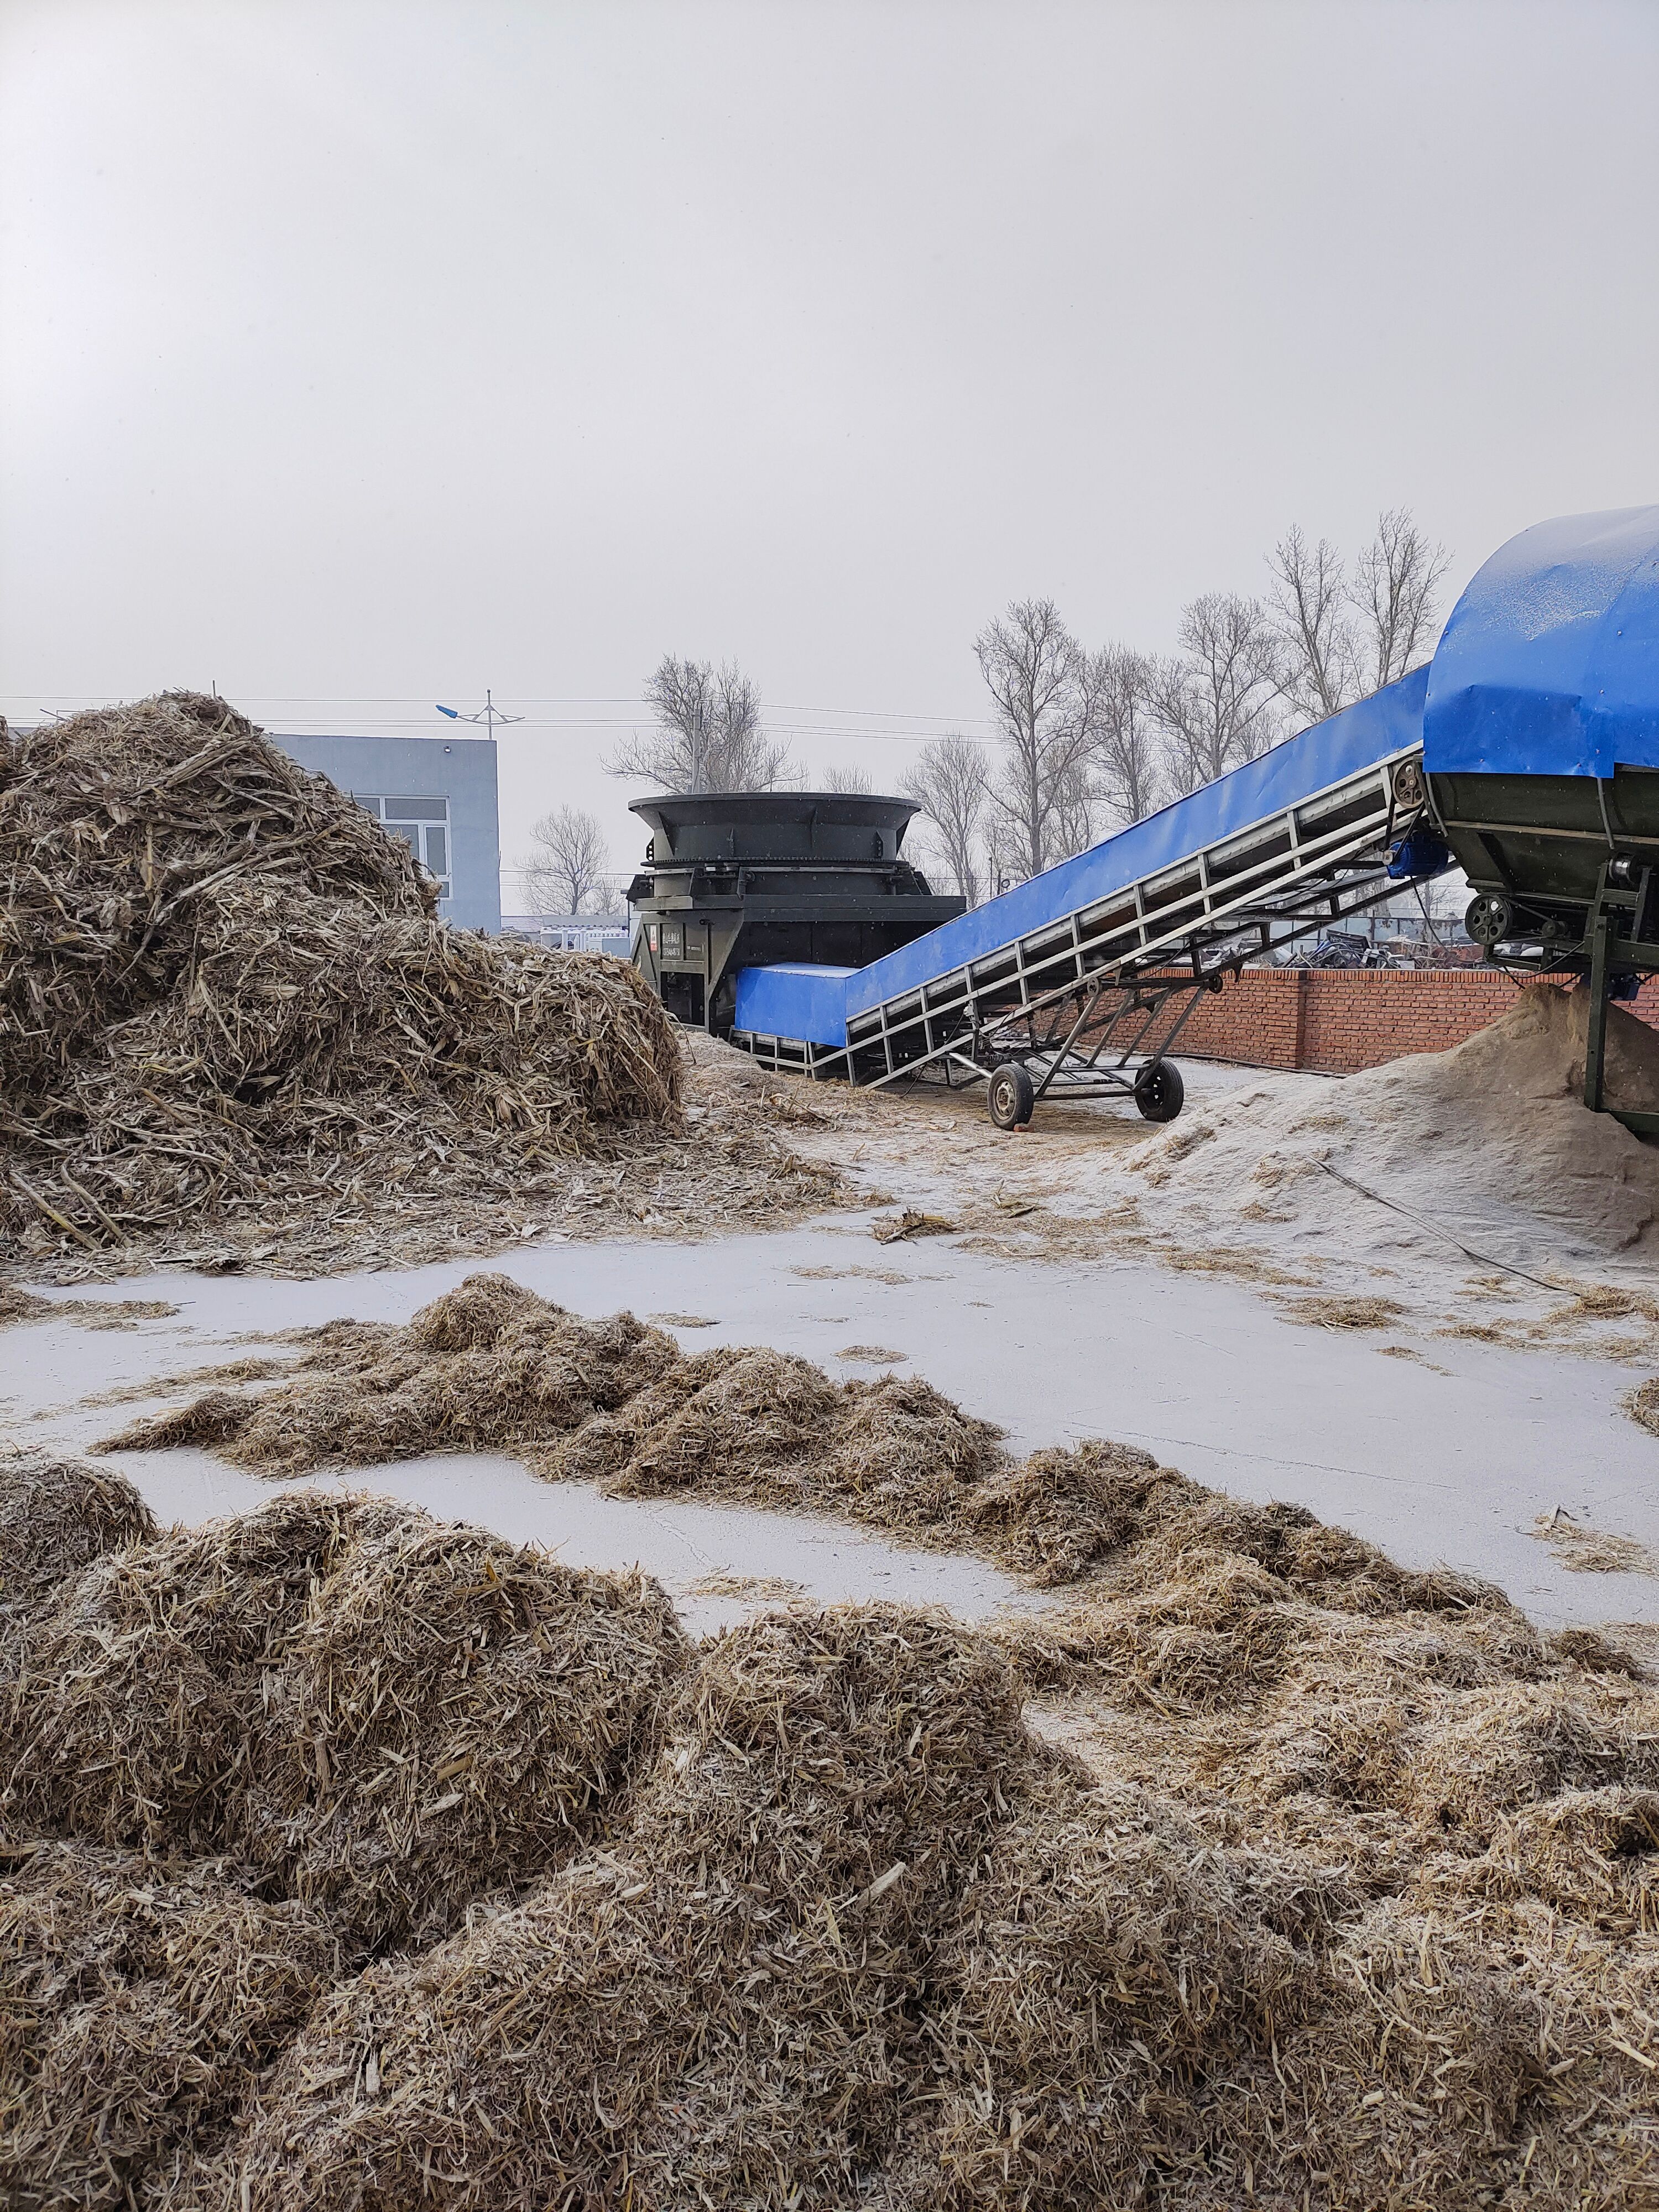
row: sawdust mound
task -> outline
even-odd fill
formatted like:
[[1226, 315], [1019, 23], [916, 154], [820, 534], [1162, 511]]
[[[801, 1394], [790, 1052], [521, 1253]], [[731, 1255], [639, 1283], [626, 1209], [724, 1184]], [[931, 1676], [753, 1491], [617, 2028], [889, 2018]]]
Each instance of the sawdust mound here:
[[0, 1830], [0, 2197], [17, 2212], [163, 2204], [185, 2155], [216, 2138], [340, 1969], [337, 1943], [323, 1922], [301, 1905], [259, 1903], [224, 1869], [199, 1866], [161, 1880], [151, 1863], [101, 1848], [26, 1838]]
[[[1408, 1056], [1323, 1086], [1312, 1103], [1304, 1079], [1234, 1090], [1136, 1149], [1120, 1175], [1149, 1227], [1166, 1224], [1230, 1240], [1270, 1230], [1276, 1250], [1376, 1260], [1394, 1253], [1449, 1252], [1443, 1232], [1483, 1249], [1589, 1256], [1614, 1253], [1659, 1237], [1659, 1150], [1581, 1102], [1588, 994], [1537, 982], [1520, 990], [1512, 1010], [1449, 1051]], [[1659, 1103], [1659, 1034], [1619, 1006], [1608, 1008], [1608, 1101], [1639, 1109]], [[1357, 1193], [1327, 1167], [1408, 1210], [1403, 1215]]]
[[358, 1218], [365, 1203], [522, 1190], [560, 1158], [602, 1147], [616, 1124], [672, 1121], [679, 1095], [679, 1054], [660, 1007], [625, 962], [562, 955], [457, 931], [434, 920], [435, 888], [404, 848], [324, 778], [307, 774], [221, 700], [175, 692], [128, 707], [88, 713], [0, 744], [0, 1220], [33, 1254], [98, 1250], [205, 1218], [274, 1221], [299, 1209]]
[[8, 1690], [6, 1809], [37, 1826], [166, 1858], [231, 1854], [257, 1870], [264, 1892], [313, 1904], [358, 1954], [443, 1933], [478, 1895], [540, 1875], [611, 1819], [685, 1649], [673, 1612], [656, 1587], [638, 1576], [579, 1574], [538, 1553], [385, 1502], [293, 1494], [238, 1519], [169, 1534], [96, 1561], [27, 1625]]

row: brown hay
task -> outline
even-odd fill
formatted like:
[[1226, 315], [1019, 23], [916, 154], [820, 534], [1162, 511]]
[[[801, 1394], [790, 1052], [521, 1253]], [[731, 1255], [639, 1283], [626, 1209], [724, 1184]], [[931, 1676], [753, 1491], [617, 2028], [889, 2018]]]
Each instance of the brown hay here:
[[[896, 1607], [791, 1611], [728, 1634], [684, 1665], [657, 1640], [653, 1598], [627, 1682], [590, 1622], [536, 1649], [512, 1625], [549, 1587], [526, 1555], [392, 1508], [307, 1502], [345, 1523], [258, 1530], [289, 1498], [240, 1523], [216, 1606], [177, 1587], [156, 1615], [175, 1644], [289, 1620], [275, 1646], [222, 1826], [265, 1891], [300, 1891], [359, 1957], [375, 1929], [386, 1956], [334, 1985], [257, 2080], [215, 2058], [203, 2079], [209, 2118], [152, 2134], [126, 2171], [138, 2202], [202, 2212], [593, 2206], [875, 2204], [908, 2212], [1144, 2205], [1216, 2212], [1245, 2204], [1631, 2206], [1651, 2166], [1659, 1990], [1659, 1705], [1626, 1655], [1594, 1637], [1547, 1640], [1481, 1584], [1410, 1572], [1297, 1510], [1227, 1500], [1133, 1455], [1091, 1445], [975, 1483], [1043, 1565], [1090, 1559], [1070, 1679], [1121, 1719], [1098, 1788], [1029, 1738], [1001, 1646], [1026, 1657], [1051, 1619], [994, 1638]], [[799, 1364], [766, 1376], [705, 1353], [788, 1456], [835, 1389]], [[170, 2061], [165, 1988], [152, 1980], [128, 2004], [125, 2075], [145, 2115], [162, 2109]], [[474, 1770], [445, 1773], [457, 1739], [494, 1766], [455, 1859], [426, 1859], [419, 1827], [471, 1815], [429, 1794], [465, 1790]], [[488, 1287], [426, 1328], [464, 1358], [513, 1299]], [[126, 1662], [126, 1698], [176, 1711], [158, 1637]], [[35, 2082], [0, 2065], [0, 2100], [31, 2145], [51, 2139]], [[627, 1781], [582, 1767], [605, 1759], [607, 1694], [640, 1714]], [[479, 1871], [507, 1821], [547, 1837], [489, 1897]], [[76, 1803], [90, 1821], [134, 1786], [106, 1763]], [[569, 1700], [550, 1729], [514, 1717], [552, 1671]], [[80, 2034], [65, 1984], [30, 2033]], [[661, 1468], [679, 1475], [725, 1435], [718, 1421]], [[119, 1737], [114, 1698], [88, 1738]], [[246, 2087], [236, 2125], [222, 2127], [230, 2084]]]
[[1624, 1400], [1625, 1408], [1634, 1420], [1654, 1434], [1659, 1435], [1659, 1377], [1650, 1377]]
[[236, 1855], [276, 1891], [316, 1905], [357, 1951], [441, 1933], [478, 1893], [536, 1875], [599, 1830], [629, 1772], [684, 1645], [665, 1598], [641, 1577], [582, 1574], [477, 1531], [440, 1528], [422, 1514], [382, 1502], [289, 1494], [238, 1520], [178, 1531], [96, 1562], [27, 1626], [9, 1684], [6, 1804], [15, 1818], [154, 1855]]
[[182, 2159], [214, 2141], [338, 1971], [337, 1947], [325, 1925], [301, 1905], [256, 1902], [227, 1869], [196, 1868], [162, 1881], [147, 1863], [96, 1847], [26, 1839], [0, 1831], [0, 2194], [15, 2212], [42, 2212], [164, 2203]]
[[1279, 1298], [1277, 1302], [1279, 1310], [1288, 1320], [1334, 1330], [1366, 1330], [1387, 1328], [1400, 1318], [1405, 1310], [1396, 1302], [1381, 1296], [1318, 1296]]
[[0, 1328], [24, 1322], [68, 1322], [73, 1325], [93, 1330], [130, 1330], [142, 1320], [174, 1316], [180, 1310], [176, 1304], [159, 1300], [129, 1300], [48, 1299], [12, 1285], [0, 1285]]
[[247, 2130], [202, 2186], [204, 2201], [233, 2205], [244, 2187], [270, 2212], [435, 2200], [452, 2204], [846, 2203], [885, 2162], [905, 2106], [927, 2070], [929, 1967], [1017, 1776], [1032, 1764], [1008, 1673], [991, 1649], [938, 1617], [873, 1607], [767, 1620], [720, 1639], [675, 1706], [661, 1762], [612, 1851], [572, 1866], [514, 1911], [489, 1917], [424, 1960], [377, 1968], [327, 1999], [288, 2053]]
[[157, 1526], [143, 1499], [124, 1475], [81, 1462], [25, 1453], [0, 1459], [0, 1620], [37, 1603], [99, 1555], [155, 1538]]
[[[1659, 2067], [1659, 1697], [1635, 1653], [1588, 1631], [1546, 1638], [1492, 1587], [1444, 1570], [1413, 1571], [1292, 1505], [1237, 1502], [1109, 1443], [1010, 1460], [994, 1435], [913, 1378], [839, 1387], [805, 1361], [726, 1346], [688, 1357], [628, 1318], [579, 1323], [503, 1279], [476, 1278], [399, 1329], [338, 1324], [305, 1347], [311, 1369], [205, 1415], [240, 1454], [321, 1449], [331, 1422], [402, 1449], [495, 1419], [534, 1465], [629, 1491], [833, 1507], [927, 1540], [969, 1544], [1071, 1597], [979, 1636], [900, 1608], [790, 1609], [651, 1670], [630, 1768], [579, 1834], [550, 1814], [575, 1762], [520, 1771], [514, 1816], [568, 1837], [541, 1877], [526, 1853], [492, 1898], [473, 1871], [487, 1838], [447, 1878], [473, 1909], [444, 1917], [417, 1851], [388, 1874], [360, 1853], [375, 1767], [340, 1717], [387, 1651], [417, 1713], [433, 1703], [419, 1639], [451, 1633], [423, 1578], [386, 1610], [351, 1597], [353, 1560], [419, 1553], [407, 1517], [349, 1542], [317, 1582], [276, 1680], [249, 1756], [317, 1808], [340, 1792], [341, 1832], [322, 1822], [311, 1893], [350, 1938], [377, 1929], [385, 1956], [326, 1996], [227, 2136], [204, 2140], [171, 2203], [215, 2212], [551, 2206], [878, 2205], [891, 2212], [1331, 2206], [1638, 2206], [1659, 2155], [1652, 2082]], [[1024, 1734], [1006, 1657], [1043, 1691], [1045, 1715], [1094, 1717], [1095, 1788]], [[267, 1885], [301, 1887], [305, 1857], [267, 1844], [290, 1802], [268, 1784], [234, 1837]], [[459, 1559], [503, 1558], [494, 1540], [438, 1531]]]
[[706, 2205], [884, 2204], [916, 2212], [1161, 2204], [1215, 2212], [1245, 2203], [1423, 2206], [1638, 2204], [1652, 2147], [1652, 2003], [1659, 1947], [1639, 1917], [1650, 1909], [1650, 1800], [1633, 1791], [1556, 1802], [1548, 1835], [1511, 1821], [1481, 1857], [1439, 1858], [1425, 1838], [1398, 1877], [1410, 1893], [1380, 1897], [1305, 1850], [1216, 1839], [1216, 1820], [1123, 1780], [1091, 1790], [1029, 1741], [986, 1644], [933, 1617], [872, 1607], [763, 1621], [718, 1640], [681, 1691], [627, 1826], [510, 1910], [482, 1914], [434, 1952], [375, 1966], [327, 1996], [250, 2103], [246, 2124], [185, 2172], [180, 2205], [330, 2212], [334, 2206]]
[[1551, 1513], [1538, 1516], [1530, 1533], [1547, 1544], [1553, 1554], [1571, 1571], [1583, 1573], [1638, 1573], [1659, 1577], [1659, 1553], [1634, 1538], [1593, 1529], [1559, 1507]]
[[922, 1237], [956, 1234], [959, 1225], [945, 1217], [907, 1207], [898, 1216], [879, 1218], [872, 1224], [872, 1233], [878, 1242], [886, 1244]]
[[680, 1093], [679, 1053], [660, 1006], [626, 962], [564, 955], [452, 929], [432, 918], [436, 890], [404, 847], [325, 779], [307, 774], [221, 700], [180, 693], [72, 718], [0, 744], [0, 1218], [31, 1254], [88, 1253], [252, 1218], [267, 1224], [303, 1211], [311, 1231], [422, 1200], [523, 1198], [564, 1158], [599, 1150], [623, 1124], [672, 1122]]

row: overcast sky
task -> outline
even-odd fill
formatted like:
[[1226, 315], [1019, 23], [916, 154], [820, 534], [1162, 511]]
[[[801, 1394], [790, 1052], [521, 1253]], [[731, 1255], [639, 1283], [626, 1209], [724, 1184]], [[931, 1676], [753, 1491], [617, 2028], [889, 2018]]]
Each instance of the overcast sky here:
[[1406, 504], [1452, 550], [1455, 587], [1510, 532], [1547, 514], [1659, 499], [1659, 5], [1653, 0], [1084, 3], [491, 4], [491, 0], [0, 0], [0, 704], [9, 715], [210, 681], [273, 726], [440, 732], [430, 702], [481, 705], [485, 684], [526, 719], [502, 738], [502, 843], [509, 865], [535, 812], [568, 799], [600, 811], [623, 870], [643, 841], [600, 761], [665, 650], [741, 663], [809, 766], [857, 762], [886, 788], [926, 734], [986, 727], [972, 636], [1011, 597], [1050, 594], [1083, 639], [1168, 648], [1181, 603], [1206, 587], [1261, 589], [1263, 552], [1291, 521], [1353, 545], [1386, 505]]

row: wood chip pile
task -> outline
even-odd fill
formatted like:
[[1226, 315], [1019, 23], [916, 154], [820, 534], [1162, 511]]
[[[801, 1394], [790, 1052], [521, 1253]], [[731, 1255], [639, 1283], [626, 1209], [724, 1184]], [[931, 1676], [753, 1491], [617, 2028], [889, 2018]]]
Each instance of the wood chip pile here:
[[288, 1495], [242, 1520], [103, 1550], [30, 1600], [0, 1723], [0, 2196], [21, 2206], [211, 2212], [836, 2206], [896, 2212], [1097, 2212], [1097, 2207], [1652, 2207], [1659, 2154], [1659, 1695], [1632, 1656], [1586, 1631], [1547, 1641], [1495, 1591], [1405, 1571], [1294, 1510], [1252, 1508], [1103, 1452], [1091, 1526], [1115, 1486], [1115, 1531], [1055, 1616], [1025, 1618], [996, 1636], [901, 1607], [786, 1609], [689, 1649], [651, 1587], [587, 1576], [388, 1504]]
[[344, 1235], [374, 1211], [530, 1198], [573, 1156], [599, 1154], [630, 1124], [659, 1129], [678, 1120], [680, 1054], [659, 1006], [626, 962], [561, 954], [452, 929], [434, 919], [436, 890], [403, 845], [324, 778], [307, 774], [222, 701], [178, 692], [0, 739], [0, 1222], [33, 1255], [98, 1255], [156, 1237], [276, 1228], [294, 1215]]

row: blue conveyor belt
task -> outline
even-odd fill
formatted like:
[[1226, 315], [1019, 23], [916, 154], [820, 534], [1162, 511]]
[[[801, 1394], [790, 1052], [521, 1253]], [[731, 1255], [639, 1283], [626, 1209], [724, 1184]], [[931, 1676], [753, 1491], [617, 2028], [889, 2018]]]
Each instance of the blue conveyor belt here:
[[847, 1021], [1180, 866], [1420, 743], [1426, 666], [1143, 820], [860, 969], [805, 966], [741, 970], [737, 980], [734, 1028], [742, 1033], [793, 1038], [833, 1048], [848, 1043]]
[[[1012, 1000], [1028, 1009], [1046, 991], [1217, 948], [1224, 927], [1246, 922], [1267, 938], [1317, 922], [1362, 906], [1385, 887], [1377, 840], [1396, 834], [1395, 773], [1407, 757], [1431, 774], [1612, 777], [1616, 767], [1659, 769], [1659, 505], [1557, 519], [1518, 534], [1486, 563], [1462, 595], [1431, 663], [1151, 817], [862, 969], [747, 969], [737, 979], [735, 1034], [805, 1045], [805, 1066], [850, 1045], [842, 1069], [876, 1081], [953, 1049], [952, 1038]], [[1322, 832], [1321, 821], [1358, 825], [1354, 837]]]

